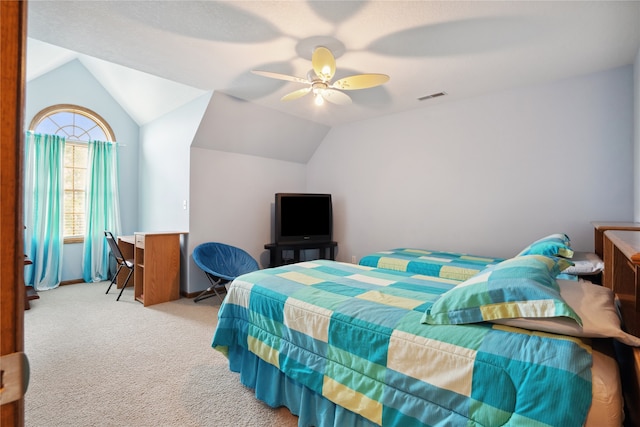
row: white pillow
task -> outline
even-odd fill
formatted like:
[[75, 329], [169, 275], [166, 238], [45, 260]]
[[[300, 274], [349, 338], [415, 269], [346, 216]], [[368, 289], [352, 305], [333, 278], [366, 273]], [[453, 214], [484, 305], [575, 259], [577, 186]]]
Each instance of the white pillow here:
[[581, 326], [571, 319], [559, 317], [555, 318], [521, 318], [496, 320], [492, 323], [522, 328], [578, 337], [605, 338], [613, 338], [625, 344], [636, 347], [640, 347], [640, 337], [636, 337], [621, 330], [621, 324], [615, 304], [613, 292], [607, 288], [584, 280], [576, 281], [563, 280], [557, 279], [560, 290], [561, 296], [565, 301], [582, 319], [583, 325]]
[[595, 274], [601, 272], [604, 268], [604, 262], [597, 254], [589, 252], [574, 252], [574, 256], [570, 259], [574, 264], [563, 271], [563, 273], [576, 275], [585, 274]]

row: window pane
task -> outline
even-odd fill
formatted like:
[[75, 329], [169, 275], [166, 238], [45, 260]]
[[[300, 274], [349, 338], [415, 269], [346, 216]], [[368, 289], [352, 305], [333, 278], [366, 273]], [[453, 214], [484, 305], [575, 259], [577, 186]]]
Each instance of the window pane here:
[[96, 122], [89, 118], [81, 114], [80, 114], [75, 113], [73, 119], [74, 117], [74, 122], [75, 126], [84, 130], [88, 130], [96, 126], [97, 126]]
[[66, 190], [73, 189], [74, 183], [74, 178], [73, 169], [69, 168], [65, 168], [64, 173], [64, 189]]
[[88, 157], [88, 146], [84, 145], [74, 145], [74, 154], [73, 167], [78, 168], [86, 169], [87, 165]]
[[100, 127], [95, 127], [89, 131], [89, 136], [90, 140], [97, 141], [106, 141], [109, 139], [108, 138], [104, 132]]
[[53, 114], [49, 116], [50, 118], [60, 126], [66, 124], [72, 124], [73, 122], [73, 117], [74, 113], [70, 111], [61, 111]]
[[83, 194], [86, 188], [86, 170], [80, 170], [76, 169], [74, 173], [74, 189], [78, 191], [79, 190], [83, 192]]
[[83, 129], [73, 125], [66, 125], [60, 127], [60, 132], [63, 132], [67, 139], [77, 141], [84, 141], [84, 142], [88, 141], [88, 136]]
[[85, 192], [83, 191], [74, 191], [73, 194], [73, 206], [70, 208], [72, 209], [74, 213], [81, 213], [84, 211], [85, 205]]
[[57, 128], [58, 130], [58, 125], [49, 118], [48, 118], [44, 120], [34, 129], [34, 132], [42, 134], [56, 134]]
[[65, 215], [66, 213], [66, 207], [69, 206], [69, 207], [73, 205], [73, 191], [65, 190], [64, 193], [64, 197]]
[[73, 235], [79, 236], [80, 235], [84, 235], [84, 214], [74, 214], [73, 216], [74, 226], [74, 230]]
[[88, 149], [86, 145], [69, 143], [65, 146], [65, 188], [64, 209], [65, 213], [64, 232], [65, 237], [74, 236], [82, 236], [84, 232], [85, 189], [86, 181], [86, 172]]
[[72, 145], [66, 143], [65, 147], [64, 160], [64, 164], [65, 168], [73, 165], [73, 163], [74, 149]]
[[73, 219], [73, 215], [71, 214], [65, 213], [64, 216], [64, 236], [70, 236], [74, 235], [73, 232], [73, 223], [74, 225]]
[[60, 126], [60, 127], [56, 133], [57, 134], [61, 136], [63, 136], [68, 139], [72, 138], [74, 134], [74, 127], [71, 125], [63, 125], [65, 126]]

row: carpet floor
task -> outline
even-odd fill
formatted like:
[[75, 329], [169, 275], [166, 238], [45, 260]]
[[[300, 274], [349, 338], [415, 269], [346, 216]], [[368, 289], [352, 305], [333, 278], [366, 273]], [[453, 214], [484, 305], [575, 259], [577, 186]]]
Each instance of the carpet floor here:
[[25, 348], [30, 364], [30, 382], [25, 398], [25, 426], [43, 427], [70, 426], [180, 426], [265, 426], [292, 427], [297, 425], [297, 418], [285, 408], [272, 409], [255, 398], [253, 391], [241, 385], [239, 375], [229, 371], [227, 359], [210, 346], [220, 302], [214, 297], [195, 303], [190, 299], [182, 298], [176, 301], [145, 307], [133, 300], [133, 288], [127, 288], [118, 302], [116, 289], [105, 295], [108, 282], [91, 284], [74, 284], [39, 293], [40, 298], [31, 302], [31, 309], [25, 312]]

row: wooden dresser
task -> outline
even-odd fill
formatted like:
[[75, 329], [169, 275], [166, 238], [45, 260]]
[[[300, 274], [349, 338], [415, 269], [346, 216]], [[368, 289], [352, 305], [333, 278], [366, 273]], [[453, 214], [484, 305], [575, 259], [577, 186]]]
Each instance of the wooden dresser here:
[[[604, 261], [602, 284], [614, 291], [618, 302], [624, 330], [636, 336], [640, 336], [640, 223], [593, 223], [595, 228], [595, 251]], [[618, 358], [621, 367], [627, 414], [632, 425], [640, 426], [640, 348], [627, 348], [621, 348], [621, 353]]]
[[633, 335], [640, 336], [640, 284], [640, 231], [614, 230], [604, 231], [603, 246], [603, 259], [605, 263], [605, 268], [603, 274], [603, 285], [613, 290], [620, 302], [623, 318], [627, 331]]

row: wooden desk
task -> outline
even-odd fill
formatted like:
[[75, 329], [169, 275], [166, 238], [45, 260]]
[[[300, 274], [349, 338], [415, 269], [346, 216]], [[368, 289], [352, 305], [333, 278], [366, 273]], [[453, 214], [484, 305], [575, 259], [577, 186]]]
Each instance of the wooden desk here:
[[[134, 260], [134, 268], [133, 279], [135, 299], [145, 306], [166, 302], [180, 298], [180, 235], [184, 232], [164, 232], [148, 233], [138, 232], [131, 236], [120, 236], [118, 242], [125, 258]], [[119, 276], [118, 287], [122, 286]]]
[[[610, 229], [602, 232], [602, 256], [605, 265], [603, 279], [603, 285], [613, 290], [619, 303], [619, 307], [624, 329], [635, 336], [640, 336], [640, 230]], [[636, 402], [640, 402], [640, 348], [621, 347], [617, 358], [621, 368], [622, 376], [623, 391], [625, 398], [627, 415], [631, 425], [640, 425], [640, 408]]]

